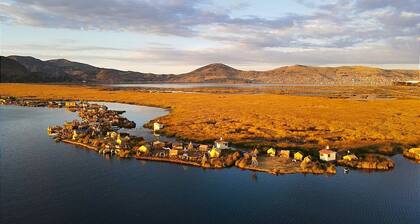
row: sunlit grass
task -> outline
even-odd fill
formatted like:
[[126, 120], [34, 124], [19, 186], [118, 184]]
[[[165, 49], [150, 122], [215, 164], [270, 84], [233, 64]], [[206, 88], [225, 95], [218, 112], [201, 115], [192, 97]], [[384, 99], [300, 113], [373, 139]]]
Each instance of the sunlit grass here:
[[198, 94], [176, 93], [150, 93], [124, 90], [116, 91], [101, 90], [97, 88], [57, 85], [0, 84], [0, 95], [11, 95], [21, 97], [34, 97], [42, 99], [58, 99], [81, 100], [110, 101], [162, 107], [171, 109], [171, 114], [158, 119], [165, 124], [164, 133], [178, 137], [201, 142], [211, 141], [221, 136], [230, 141], [237, 144], [269, 144], [281, 147], [319, 147], [325, 145], [341, 148], [351, 148], [389, 144], [396, 144], [403, 145], [420, 143], [420, 100], [408, 99], [363, 101], [344, 99], [330, 99], [323, 97], [290, 96], [271, 94], [214, 94], [206, 93]]

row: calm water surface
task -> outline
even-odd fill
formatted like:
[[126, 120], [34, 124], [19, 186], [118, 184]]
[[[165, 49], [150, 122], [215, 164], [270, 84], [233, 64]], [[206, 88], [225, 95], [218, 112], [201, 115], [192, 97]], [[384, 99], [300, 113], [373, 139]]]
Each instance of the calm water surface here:
[[139, 83], [137, 84], [113, 84], [107, 85], [105, 86], [118, 87], [128, 87], [133, 88], [133, 87], [156, 88], [197, 88], [204, 87], [237, 88], [253, 88], [257, 87], [278, 86], [321, 86], [323, 85], [301, 84], [280, 84], [258, 83], [242, 83], [238, 84], [216, 83]]
[[[380, 172], [370, 173], [353, 171], [346, 175], [340, 170], [336, 176], [293, 175], [275, 176], [236, 169], [206, 170], [170, 164], [129, 160], [109, 159], [93, 152], [62, 143], [56, 143], [46, 135], [46, 129], [49, 125], [60, 124], [65, 120], [76, 118], [76, 114], [61, 109], [31, 108], [8, 106], [0, 106], [0, 223], [148, 223], [347, 223], [417, 223], [420, 219], [420, 165], [412, 163], [399, 156], [394, 157], [398, 166], [391, 172]], [[150, 135], [150, 131], [142, 129], [141, 124], [155, 117], [165, 115], [166, 111], [154, 108], [130, 106], [124, 105], [128, 118], [134, 120], [139, 125], [134, 132]], [[114, 104], [111, 108], [119, 108], [123, 105]]]

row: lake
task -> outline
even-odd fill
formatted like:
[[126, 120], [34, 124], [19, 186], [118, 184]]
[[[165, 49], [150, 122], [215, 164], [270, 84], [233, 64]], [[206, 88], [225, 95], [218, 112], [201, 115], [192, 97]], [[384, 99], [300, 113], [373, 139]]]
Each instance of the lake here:
[[259, 83], [240, 83], [236, 84], [218, 83], [139, 83], [137, 84], [115, 84], [103, 85], [106, 86], [110, 87], [131, 88], [135, 88], [137, 87], [146, 88], [199, 88], [211, 87], [228, 88], [251, 88], [264, 87], [275, 86], [279, 87], [284, 86], [324, 86], [322, 85], [300, 84], [281, 84]]
[[[241, 170], [234, 168], [218, 170], [207, 170], [173, 164], [109, 158], [87, 150], [63, 143], [56, 143], [47, 135], [46, 130], [49, 125], [62, 124], [64, 120], [73, 120], [77, 115], [62, 109], [36, 108], [9, 106], [0, 106], [0, 223], [126, 223], [131, 222], [154, 223], [347, 223], [417, 223], [420, 218], [420, 165], [412, 163], [399, 155], [395, 156], [396, 168], [390, 172], [372, 172], [352, 171], [346, 175], [340, 168], [335, 176], [319, 176], [298, 174], [278, 176]], [[149, 130], [142, 128], [142, 124], [151, 119], [168, 113], [163, 109], [130, 105], [112, 104], [111, 109], [127, 109], [126, 116], [137, 123], [137, 128], [133, 132], [153, 138]]]

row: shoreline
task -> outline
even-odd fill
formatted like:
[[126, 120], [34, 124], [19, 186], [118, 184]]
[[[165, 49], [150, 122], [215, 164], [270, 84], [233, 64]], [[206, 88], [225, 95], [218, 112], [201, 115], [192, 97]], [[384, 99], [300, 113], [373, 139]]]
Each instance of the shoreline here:
[[82, 147], [88, 149], [92, 150], [97, 152], [99, 149], [97, 147], [91, 146], [87, 144], [82, 143], [70, 140], [64, 139], [62, 140], [61, 140], [57, 143], [62, 142], [73, 145]]

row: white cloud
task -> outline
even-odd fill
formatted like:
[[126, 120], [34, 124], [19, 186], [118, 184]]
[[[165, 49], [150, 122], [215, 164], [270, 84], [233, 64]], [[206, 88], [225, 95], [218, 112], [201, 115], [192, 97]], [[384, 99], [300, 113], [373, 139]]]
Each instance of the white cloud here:
[[[160, 46], [156, 43], [135, 49], [124, 49], [73, 44], [53, 47], [56, 52], [76, 58], [77, 54], [86, 59], [97, 57], [110, 61], [127, 60], [151, 67], [155, 64], [179, 65], [202, 65], [214, 62], [220, 62], [243, 66], [255, 65], [302, 64], [338, 64], [342, 63], [365, 64], [417, 64], [419, 51], [420, 3], [415, 0], [398, 1], [388, 0], [383, 1], [373, 0], [328, 1], [322, 4], [299, 0], [303, 4], [314, 9], [310, 13], [302, 14], [296, 12], [270, 19], [254, 16], [239, 18], [231, 16], [232, 10], [249, 6], [241, 4], [234, 5], [229, 8], [220, 8], [211, 1], [203, 0], [176, 0], [166, 1], [130, 0], [126, 1], [112, 0], [95, 1], [75, 0], [70, 1], [64, 0], [16, 0], [5, 4], [0, 2], [0, 20], [7, 24], [27, 25], [41, 27], [83, 30], [127, 31], [171, 37], [180, 36], [193, 41], [199, 39], [213, 43], [205, 46], [179, 47], [175, 41], [171, 44], [166, 43]], [[5, 52], [41, 52], [40, 48], [34, 45], [20, 45], [7, 48]], [[54, 55], [52, 49], [49, 54]]]

